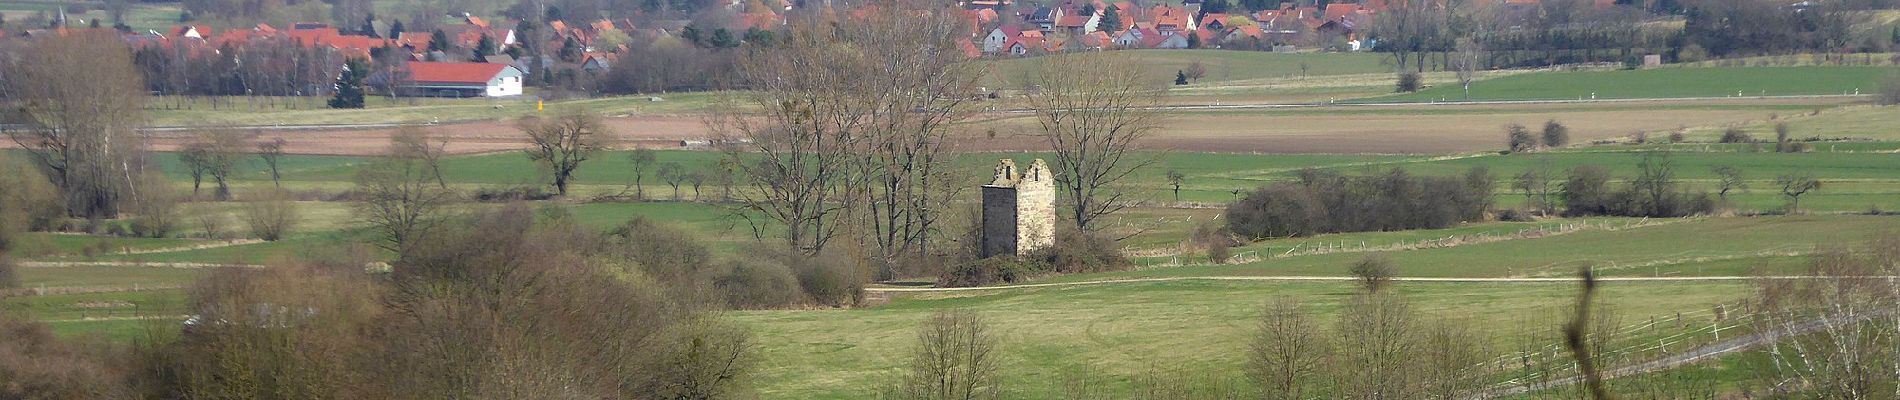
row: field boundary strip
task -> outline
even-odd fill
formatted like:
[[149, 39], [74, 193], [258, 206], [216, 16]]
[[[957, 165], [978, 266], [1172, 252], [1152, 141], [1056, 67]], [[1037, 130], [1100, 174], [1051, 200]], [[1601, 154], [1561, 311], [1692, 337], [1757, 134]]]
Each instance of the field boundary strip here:
[[[1348, 276], [1195, 276], [1188, 277], [1139, 278], [1069, 282], [1043, 283], [994, 286], [937, 288], [907, 287], [869, 287], [862, 290], [877, 293], [915, 293], [975, 291], [1117, 284], [1189, 281], [1255, 281], [1278, 282], [1358, 282], [1360, 278]], [[1702, 277], [1597, 277], [1598, 282], [1741, 282], [1765, 279], [1786, 280], [1831, 279], [1800, 276], [1706, 276]], [[1398, 282], [1445, 283], [1522, 283], [1526, 284], [1579, 283], [1580, 278], [1493, 278], [1471, 277], [1395, 277], [1390, 280]], [[1900, 276], [1888, 277], [1851, 277], [1853, 278], [1900, 278]]]

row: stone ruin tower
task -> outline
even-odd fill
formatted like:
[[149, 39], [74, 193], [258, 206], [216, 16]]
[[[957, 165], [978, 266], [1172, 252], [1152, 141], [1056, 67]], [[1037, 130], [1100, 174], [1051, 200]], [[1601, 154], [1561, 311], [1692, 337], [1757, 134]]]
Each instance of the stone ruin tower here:
[[1054, 245], [1056, 218], [1054, 185], [1053, 177], [1044, 161], [1037, 158], [1027, 171], [1020, 171], [1012, 159], [1001, 159], [995, 169], [995, 176], [992, 181], [982, 187], [982, 236], [981, 257], [1018, 255]]

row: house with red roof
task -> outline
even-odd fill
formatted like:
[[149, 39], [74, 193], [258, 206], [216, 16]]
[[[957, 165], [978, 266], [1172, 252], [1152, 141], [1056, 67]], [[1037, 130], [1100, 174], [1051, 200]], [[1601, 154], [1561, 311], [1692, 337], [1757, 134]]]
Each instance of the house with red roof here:
[[493, 63], [439, 62], [411, 62], [407, 64], [409, 71], [405, 92], [413, 96], [458, 97], [498, 97], [517, 96], [522, 94], [522, 71], [510, 65]]

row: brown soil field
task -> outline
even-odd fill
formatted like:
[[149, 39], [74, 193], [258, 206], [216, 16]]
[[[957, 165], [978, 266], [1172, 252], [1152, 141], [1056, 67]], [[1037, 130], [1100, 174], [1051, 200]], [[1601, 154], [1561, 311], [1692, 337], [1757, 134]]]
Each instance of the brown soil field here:
[[[1624, 137], [1643, 131], [1658, 139], [1677, 129], [1736, 126], [1766, 120], [1771, 113], [1793, 114], [1800, 109], [1836, 107], [1848, 101], [1839, 99], [1735, 99], [1723, 100], [1625, 102], [1578, 104], [1404, 105], [1400, 106], [1339, 106], [1279, 109], [1170, 110], [1167, 125], [1148, 139], [1144, 147], [1201, 152], [1316, 153], [1391, 153], [1436, 154], [1491, 150], [1502, 148], [1504, 125], [1516, 123], [1538, 129], [1546, 120], [1557, 119], [1570, 127], [1573, 143]], [[698, 116], [673, 114], [611, 117], [606, 120], [617, 135], [612, 147], [680, 148], [682, 140], [703, 139], [714, 136]], [[286, 138], [289, 152], [297, 154], [372, 155], [383, 153], [393, 129], [363, 129], [355, 130], [287, 130], [258, 132], [259, 140]], [[1024, 113], [992, 113], [979, 116], [959, 143], [962, 149], [986, 151], [1023, 151], [1043, 149], [1044, 143], [1032, 136], [1034, 120]], [[447, 140], [450, 153], [468, 154], [525, 148], [527, 141], [509, 121], [484, 121], [427, 126], [438, 138]], [[175, 150], [191, 138], [187, 132], [153, 133], [153, 148], [162, 151]], [[1796, 110], [1770, 110], [1762, 106], [1793, 106]], [[12, 147], [11, 141], [1, 141], [0, 146]]]
[[[286, 152], [297, 154], [342, 155], [381, 155], [388, 147], [390, 137], [397, 129], [364, 129], [358, 130], [270, 130], [256, 132], [256, 136], [261, 142], [283, 137], [287, 143]], [[645, 146], [666, 148], [679, 147], [681, 140], [706, 138], [710, 135], [698, 116], [641, 116], [609, 118], [605, 120], [617, 137], [610, 146], [617, 147]], [[527, 138], [509, 121], [484, 121], [478, 122], [424, 126], [434, 138], [446, 141], [447, 152], [454, 154], [471, 154], [521, 149], [528, 145]], [[161, 132], [150, 135], [152, 148], [161, 151], [175, 150], [191, 140], [192, 134], [188, 132]]]

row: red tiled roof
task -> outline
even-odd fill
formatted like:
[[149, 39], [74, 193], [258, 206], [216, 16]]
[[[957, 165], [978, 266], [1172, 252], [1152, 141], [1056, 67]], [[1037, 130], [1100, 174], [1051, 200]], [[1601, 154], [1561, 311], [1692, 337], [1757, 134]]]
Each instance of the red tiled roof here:
[[1325, 10], [1323, 18], [1327, 20], [1336, 20], [1357, 13], [1360, 9], [1359, 5], [1355, 4], [1336, 3], [1332, 4], [1328, 4]]
[[1086, 16], [1074, 15], [1064, 15], [1058, 19], [1055, 25], [1059, 27], [1072, 28], [1082, 28], [1088, 22], [1090, 18]]
[[408, 64], [411, 79], [418, 82], [485, 84], [503, 71], [508, 66], [504, 64], [492, 63], [438, 62], [412, 62]]

